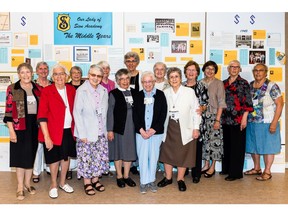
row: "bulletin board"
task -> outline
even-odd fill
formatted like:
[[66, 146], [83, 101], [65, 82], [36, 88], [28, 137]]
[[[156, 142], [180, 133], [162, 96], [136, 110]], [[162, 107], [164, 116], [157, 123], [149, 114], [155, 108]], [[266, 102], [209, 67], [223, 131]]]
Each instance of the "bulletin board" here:
[[202, 65], [205, 61], [205, 13], [199, 13], [195, 12], [187, 13], [166, 13], [124, 13], [124, 45], [125, 53], [129, 51], [134, 51], [138, 53], [140, 57], [140, 63], [137, 69], [143, 71], [148, 70], [152, 70], [155, 63], [159, 61], [164, 62], [168, 67], [175, 66], [179, 67], [183, 72], [183, 67], [189, 60], [193, 60]]

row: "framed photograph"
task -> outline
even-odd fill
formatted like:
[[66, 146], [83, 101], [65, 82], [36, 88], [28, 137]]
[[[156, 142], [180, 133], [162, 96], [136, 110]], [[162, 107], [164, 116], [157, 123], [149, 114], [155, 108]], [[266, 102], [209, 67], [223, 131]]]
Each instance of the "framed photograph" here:
[[90, 62], [91, 60], [91, 47], [89, 46], [74, 46], [73, 49], [73, 61], [76, 62]]

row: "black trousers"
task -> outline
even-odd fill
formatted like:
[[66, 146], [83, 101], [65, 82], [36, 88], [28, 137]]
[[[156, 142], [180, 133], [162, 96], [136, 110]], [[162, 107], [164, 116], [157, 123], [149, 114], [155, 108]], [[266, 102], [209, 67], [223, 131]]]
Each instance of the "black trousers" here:
[[230, 177], [237, 178], [242, 178], [243, 176], [243, 169], [245, 156], [246, 138], [246, 127], [244, 130], [240, 131], [240, 125], [222, 125], [223, 130], [224, 152], [223, 158], [222, 161], [222, 172], [227, 173]]
[[196, 142], [196, 166], [192, 168], [191, 172], [192, 178], [196, 177], [201, 178], [202, 161], [202, 142], [199, 141], [199, 138]]

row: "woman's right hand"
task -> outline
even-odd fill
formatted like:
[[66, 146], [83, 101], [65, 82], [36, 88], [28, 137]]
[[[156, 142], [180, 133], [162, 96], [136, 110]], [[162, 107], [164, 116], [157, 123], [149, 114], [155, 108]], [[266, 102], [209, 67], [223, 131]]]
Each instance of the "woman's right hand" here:
[[9, 130], [9, 131], [10, 141], [14, 143], [17, 143], [17, 136], [14, 130], [10, 130], [12, 131]]
[[109, 131], [107, 134], [108, 139], [109, 141], [113, 141], [114, 137], [114, 135], [113, 131]]
[[44, 138], [45, 140], [45, 144], [48, 151], [50, 151], [53, 147], [53, 142], [50, 137], [46, 137]]

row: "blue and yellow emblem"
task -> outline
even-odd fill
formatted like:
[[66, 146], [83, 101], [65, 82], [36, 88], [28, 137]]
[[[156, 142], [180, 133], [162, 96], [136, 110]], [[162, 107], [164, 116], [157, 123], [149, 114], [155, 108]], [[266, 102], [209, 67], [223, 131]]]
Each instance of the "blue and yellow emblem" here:
[[58, 14], [57, 21], [57, 29], [64, 32], [68, 31], [70, 28], [70, 18], [69, 14]]

